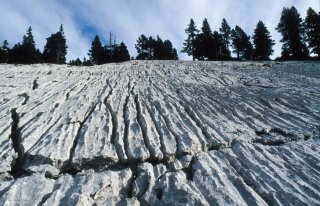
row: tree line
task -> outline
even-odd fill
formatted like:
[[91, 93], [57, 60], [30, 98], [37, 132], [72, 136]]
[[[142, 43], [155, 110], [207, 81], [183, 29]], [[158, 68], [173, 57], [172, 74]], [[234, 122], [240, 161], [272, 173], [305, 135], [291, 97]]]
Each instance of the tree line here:
[[[203, 20], [200, 31], [192, 18], [186, 29], [187, 38], [184, 42], [182, 52], [190, 56], [195, 60], [269, 60], [274, 51], [273, 47], [275, 43], [270, 34], [270, 32], [262, 21], [258, 22], [252, 36], [247, 35], [239, 25], [232, 29], [224, 18], [218, 31], [212, 31], [207, 19]], [[276, 59], [280, 60], [307, 60], [313, 58], [320, 59], [320, 14], [311, 8], [307, 10], [306, 18], [303, 21], [295, 6], [283, 8], [279, 22], [276, 29], [282, 36], [281, 40], [282, 46], [281, 56]], [[58, 31], [46, 39], [47, 41], [42, 52], [36, 48], [31, 26], [30, 26], [20, 42], [10, 48], [7, 40], [5, 40], [0, 48], [0, 63], [26, 64], [39, 63], [66, 64], [67, 47], [68, 48], [62, 24]], [[97, 34], [92, 41], [90, 50], [88, 52], [89, 59], [84, 58], [81, 60], [78, 58], [69, 62], [72, 65], [96, 65], [114, 62], [121, 62], [130, 60], [130, 55], [126, 46], [122, 41], [120, 44], [112, 43], [111, 38], [109, 44], [103, 44]], [[143, 60], [178, 60], [177, 50], [173, 46], [170, 40], [162, 40], [158, 35], [155, 39], [151, 36], [147, 38], [143, 33], [137, 40], [135, 47], [137, 51], [136, 59]], [[232, 57], [232, 52], [236, 57]]]
[[[187, 55], [192, 56], [193, 60], [232, 60], [230, 48], [232, 48], [237, 60], [270, 60], [270, 56], [274, 53], [273, 47], [276, 43], [272, 39], [270, 33], [265, 25], [262, 21], [258, 22], [251, 37], [245, 33], [241, 27], [237, 26], [233, 29], [232, 29], [224, 18], [218, 31], [212, 31], [208, 22], [205, 18], [199, 32], [193, 19], [191, 19], [185, 31], [187, 35], [187, 39], [183, 43], [184, 46], [182, 52], [187, 53]], [[306, 60], [311, 59], [310, 54], [317, 55], [317, 58], [320, 59], [320, 14], [311, 8], [307, 10], [306, 18], [303, 21], [296, 8], [293, 6], [290, 8], [283, 8], [280, 20], [276, 28], [277, 31], [281, 33], [282, 37], [281, 41], [282, 45], [282, 51], [281, 56], [276, 59], [280, 60]]]

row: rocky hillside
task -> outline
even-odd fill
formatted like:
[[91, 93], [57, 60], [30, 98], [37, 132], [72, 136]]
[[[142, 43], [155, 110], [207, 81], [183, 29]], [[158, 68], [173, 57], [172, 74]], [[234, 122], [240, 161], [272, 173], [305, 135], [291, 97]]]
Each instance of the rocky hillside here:
[[132, 61], [127, 63], [88, 67], [79, 67], [44, 65], [22, 66], [0, 65], [0, 205], [227, 205], [320, 205], [320, 63], [276, 62], [255, 63], [227, 62]]

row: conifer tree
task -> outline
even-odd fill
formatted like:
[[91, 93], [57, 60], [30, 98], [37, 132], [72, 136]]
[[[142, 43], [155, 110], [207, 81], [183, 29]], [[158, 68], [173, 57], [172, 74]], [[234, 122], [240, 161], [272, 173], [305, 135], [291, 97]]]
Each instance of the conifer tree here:
[[177, 51], [174, 47], [173, 49], [172, 43], [168, 40], [163, 41], [158, 35], [156, 40], [151, 35], [148, 39], [145, 35], [141, 35], [138, 39], [137, 42], [136, 47], [138, 55], [136, 59], [141, 60], [177, 60], [178, 58]]
[[11, 51], [10, 56], [10, 62], [13, 63], [29, 64], [38, 63], [42, 62], [41, 56], [41, 52], [37, 49], [36, 48], [31, 26], [30, 26], [27, 31], [26, 35], [23, 36], [23, 38], [22, 43], [19, 43], [15, 45]]
[[188, 56], [192, 56], [194, 62], [195, 58], [195, 39], [199, 31], [196, 27], [195, 23], [193, 19], [191, 19], [189, 24], [185, 31], [188, 36], [184, 43], [183, 44], [184, 46], [182, 51], [180, 52], [187, 53]]
[[68, 48], [66, 44], [66, 40], [64, 36], [64, 30], [62, 25], [61, 25], [59, 30], [60, 31], [56, 33], [51, 35], [48, 39], [47, 37], [47, 42], [44, 48], [43, 55], [44, 62], [49, 63], [60, 64], [64, 64], [66, 61], [67, 48]]
[[226, 20], [227, 19], [223, 19], [221, 25], [220, 29], [219, 30], [222, 37], [222, 40], [223, 46], [221, 51], [222, 59], [228, 60], [226, 59], [231, 59], [231, 53], [229, 48], [231, 37], [231, 29], [229, 25]]
[[249, 36], [238, 26], [236, 26], [235, 29], [232, 30], [231, 39], [232, 37], [232, 46], [234, 49], [234, 53], [236, 53], [239, 60], [241, 59], [244, 60], [251, 60], [252, 56], [253, 48], [252, 44], [250, 41], [250, 36]]
[[130, 60], [130, 56], [126, 45], [122, 42], [121, 43], [121, 44], [115, 48], [113, 55], [113, 60], [116, 62], [121, 62], [128, 61]]
[[210, 60], [214, 59], [213, 44], [213, 38], [212, 31], [208, 22], [206, 18], [205, 18], [202, 25], [201, 32], [196, 36], [195, 43], [195, 58], [199, 60]]
[[141, 60], [150, 60], [152, 58], [153, 54], [153, 53], [150, 47], [150, 37], [149, 39], [144, 35], [143, 34], [138, 38], [136, 46], [135, 47], [137, 51], [138, 55], [136, 58], [136, 59]]
[[304, 31], [303, 27], [302, 20], [300, 17], [300, 15], [297, 10], [293, 5], [291, 8], [283, 8], [283, 10], [281, 16], [280, 21], [276, 29], [276, 30], [282, 34], [282, 37], [281, 42], [283, 43], [282, 50], [282, 59], [300, 60], [308, 58], [309, 52], [303, 40], [304, 36]]
[[266, 27], [262, 21], [259, 21], [254, 31], [253, 40], [254, 46], [253, 59], [256, 60], [270, 60], [270, 55], [272, 55], [273, 51], [273, 49], [272, 48], [275, 43], [274, 42], [271, 38], [270, 32], [268, 31]]
[[93, 64], [99, 65], [105, 63], [106, 63], [106, 55], [104, 47], [103, 47], [99, 37], [100, 36], [96, 35], [92, 43], [91, 48], [89, 51], [88, 56], [89, 54], [90, 62]]
[[0, 47], [0, 63], [8, 63], [9, 61], [9, 54], [10, 50], [8, 46], [10, 45], [8, 44], [7, 40], [4, 40], [2, 47]]
[[315, 12], [312, 8], [309, 8], [307, 11], [307, 15], [305, 21], [305, 27], [308, 44], [308, 46], [311, 50], [311, 52], [319, 56], [318, 57], [320, 60], [320, 12], [319, 14]]

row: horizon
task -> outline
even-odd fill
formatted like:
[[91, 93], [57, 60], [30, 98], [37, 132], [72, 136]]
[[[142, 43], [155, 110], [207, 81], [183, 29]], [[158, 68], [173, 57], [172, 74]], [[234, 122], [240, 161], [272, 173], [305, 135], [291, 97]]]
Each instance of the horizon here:
[[[137, 38], [142, 34], [155, 37], [158, 35], [164, 40], [169, 39], [177, 50], [180, 60], [192, 60], [185, 54], [180, 52], [183, 46], [183, 42], [186, 38], [185, 29], [191, 18], [195, 20], [198, 29], [200, 29], [204, 18], [208, 19], [212, 31], [219, 30], [222, 19], [225, 18], [232, 29], [237, 25], [241, 27], [248, 35], [252, 36], [255, 27], [259, 20], [264, 22], [271, 34], [276, 44], [273, 48], [275, 52], [271, 57], [273, 59], [280, 56], [282, 43], [280, 43], [281, 35], [275, 29], [279, 21], [283, 7], [288, 7], [295, 6], [304, 20], [307, 9], [310, 7], [319, 12], [320, 1], [316, 0], [301, 1], [287, 0], [280, 3], [274, 0], [266, 2], [260, 1], [248, 3], [249, 1], [237, 2], [217, 0], [213, 2], [206, 0], [192, 0], [187, 3], [180, 0], [173, 3], [168, 0], [157, 2], [149, 2], [145, 0], [139, 0], [135, 2], [131, 2], [127, 0], [120, 2], [101, 3], [95, 0], [90, 2], [72, 0], [67, 3], [60, 0], [52, 2], [43, 2], [35, 0], [24, 2], [20, 0], [13, 2], [0, 2], [0, 6], [3, 10], [0, 14], [0, 19], [6, 21], [0, 21], [0, 26], [5, 29], [0, 31], [0, 41], [8, 40], [10, 48], [22, 41], [22, 37], [26, 34], [28, 27], [32, 27], [34, 37], [37, 48], [42, 51], [48, 37], [59, 30], [59, 26], [63, 24], [68, 47], [67, 62], [77, 58], [81, 59], [84, 57], [88, 58], [87, 54], [94, 36], [98, 35], [104, 44], [108, 44], [110, 31], [116, 36], [117, 43], [124, 42], [128, 48], [130, 55], [136, 57], [136, 51], [135, 46]], [[229, 15], [225, 15], [227, 10], [232, 10]], [[218, 8], [214, 5], [218, 5], [219, 10], [210, 8]], [[120, 10], [125, 12], [117, 12]]]

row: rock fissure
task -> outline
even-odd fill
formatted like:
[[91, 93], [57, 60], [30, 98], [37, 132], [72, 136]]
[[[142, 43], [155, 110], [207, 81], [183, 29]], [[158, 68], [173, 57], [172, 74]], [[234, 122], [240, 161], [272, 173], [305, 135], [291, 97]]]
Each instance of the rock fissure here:
[[99, 103], [92, 103], [92, 106], [88, 113], [84, 118], [83, 121], [79, 121], [79, 127], [73, 142], [72, 146], [70, 150], [69, 157], [69, 159], [66, 166], [64, 167], [67, 167], [61, 170], [72, 171], [77, 169], [74, 169], [72, 163], [72, 159], [74, 155], [75, 150], [78, 144], [82, 130], [82, 129], [84, 125], [95, 110], [98, 104]]
[[11, 126], [11, 131], [10, 138], [15, 152], [18, 155], [11, 169], [11, 173], [14, 177], [18, 177], [24, 173], [22, 169], [23, 159], [24, 154], [23, 149], [21, 145], [21, 131], [19, 127], [19, 119], [20, 119], [19, 115], [16, 110], [16, 108], [15, 108], [11, 110], [11, 117], [12, 121]]

